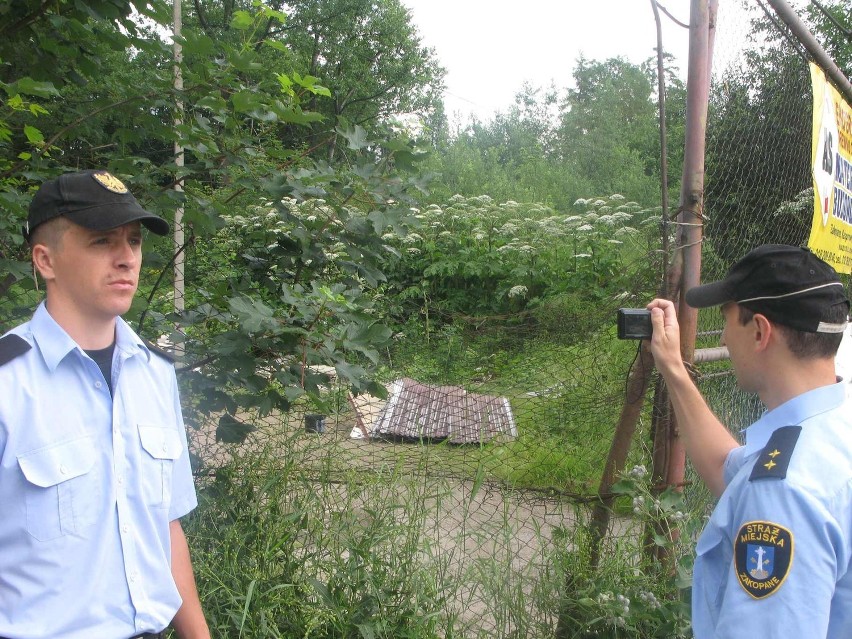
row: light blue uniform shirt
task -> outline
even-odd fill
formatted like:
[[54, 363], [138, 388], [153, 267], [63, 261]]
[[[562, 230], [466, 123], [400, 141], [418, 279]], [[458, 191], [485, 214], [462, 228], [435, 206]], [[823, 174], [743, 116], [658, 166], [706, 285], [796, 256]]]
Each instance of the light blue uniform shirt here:
[[0, 367], [0, 514], [0, 636], [15, 639], [123, 639], [139, 633], [160, 631], [170, 623], [181, 603], [171, 572], [169, 522], [188, 513], [196, 504], [174, 369], [169, 361], [151, 352], [121, 318], [117, 320], [115, 349], [112, 366], [114, 399], [99, 368], [53, 320], [42, 303], [30, 321], [12, 330], [33, 348]]
[[[766, 413], [746, 431], [746, 445], [730, 452], [724, 469], [727, 486], [697, 544], [692, 596], [693, 626], [696, 639], [770, 637], [848, 639], [852, 636], [852, 461], [852, 402], [845, 400], [845, 384], [839, 383], [807, 392]], [[776, 451], [763, 451], [776, 429], [799, 424], [802, 428], [795, 444], [785, 478], [750, 479], [752, 469]], [[761, 530], [752, 522], [768, 522], [783, 532], [780, 537], [769, 534], [762, 541], [749, 541], [748, 529]], [[789, 569], [776, 568], [778, 580], [774, 586], [765, 571], [754, 578], [745, 575], [762, 567], [772, 573], [773, 563], [790, 553]], [[737, 544], [747, 558], [748, 570], [737, 569]], [[785, 530], [792, 544], [775, 547]], [[750, 584], [756, 597], [742, 583]]]

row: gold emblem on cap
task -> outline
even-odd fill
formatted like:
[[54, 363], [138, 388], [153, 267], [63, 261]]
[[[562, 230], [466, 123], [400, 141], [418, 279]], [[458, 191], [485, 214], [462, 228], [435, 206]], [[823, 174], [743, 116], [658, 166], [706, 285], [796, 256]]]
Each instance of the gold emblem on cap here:
[[93, 173], [93, 178], [102, 186], [108, 190], [119, 194], [123, 194], [129, 191], [122, 181], [109, 173], [104, 171], [105, 172], [99, 172]]

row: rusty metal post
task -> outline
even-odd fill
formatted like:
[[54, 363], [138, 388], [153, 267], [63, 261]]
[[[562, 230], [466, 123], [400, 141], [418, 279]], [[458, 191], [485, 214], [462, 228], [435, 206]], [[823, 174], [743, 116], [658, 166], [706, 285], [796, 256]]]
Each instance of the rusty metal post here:
[[[667, 281], [668, 290], [678, 309], [682, 354], [684, 362], [693, 362], [695, 353], [695, 340], [697, 329], [697, 311], [685, 305], [684, 291], [700, 283], [701, 249], [703, 221], [704, 165], [707, 111], [718, 0], [693, 0], [691, 4], [690, 37], [687, 89], [686, 133], [676, 247]], [[686, 461], [685, 451], [677, 433], [677, 426], [669, 400], [668, 392], [661, 378], [657, 380], [654, 395], [652, 417], [653, 446], [652, 453], [652, 486], [683, 486]], [[663, 528], [657, 527], [646, 532], [646, 546], [659, 561], [667, 562], [671, 559], [665, 549], [655, 547], [650, 542], [654, 533], [664, 533]]]
[[609, 525], [611, 509], [614, 497], [612, 489], [618, 475], [624, 468], [638, 421], [643, 407], [653, 367], [653, 359], [647, 342], [643, 341], [639, 347], [639, 353], [634, 367], [630, 372], [623, 406], [599, 486], [590, 522], [590, 561], [593, 568], [598, 566], [601, 546]]
[[[701, 266], [701, 243], [703, 238], [704, 164], [707, 116], [710, 84], [712, 43], [715, 32], [715, 17], [718, 0], [692, 0], [691, 11], [685, 147], [680, 210], [678, 218], [678, 234], [677, 249], [682, 261], [682, 275], [678, 293], [678, 315], [683, 360], [689, 363], [693, 362], [697, 327], [697, 310], [686, 305], [684, 291], [700, 284]], [[673, 420], [667, 434], [669, 450], [666, 484], [672, 486], [682, 485], [685, 471], [685, 451], [677, 433], [676, 421]]]

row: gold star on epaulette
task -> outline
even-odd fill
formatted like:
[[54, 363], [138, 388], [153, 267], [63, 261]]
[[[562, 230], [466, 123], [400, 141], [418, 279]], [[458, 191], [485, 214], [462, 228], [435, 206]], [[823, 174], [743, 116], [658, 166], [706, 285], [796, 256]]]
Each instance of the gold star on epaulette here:
[[785, 426], [774, 431], [755, 464], [750, 475], [750, 481], [773, 478], [782, 479], [786, 477], [787, 470], [797, 441], [801, 431], [801, 426]]

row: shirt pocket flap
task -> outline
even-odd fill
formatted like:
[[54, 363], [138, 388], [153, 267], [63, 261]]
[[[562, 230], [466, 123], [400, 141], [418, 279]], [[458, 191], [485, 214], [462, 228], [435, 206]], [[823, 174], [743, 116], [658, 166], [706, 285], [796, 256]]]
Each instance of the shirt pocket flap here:
[[172, 460], [176, 459], [180, 456], [182, 448], [181, 441], [178, 433], [175, 429], [156, 426], [139, 424], [138, 430], [142, 446], [154, 459]]
[[92, 438], [87, 436], [73, 440], [56, 444], [17, 455], [18, 463], [25, 477], [31, 484], [41, 487], [49, 487], [85, 474], [91, 470], [95, 461], [95, 453]]

